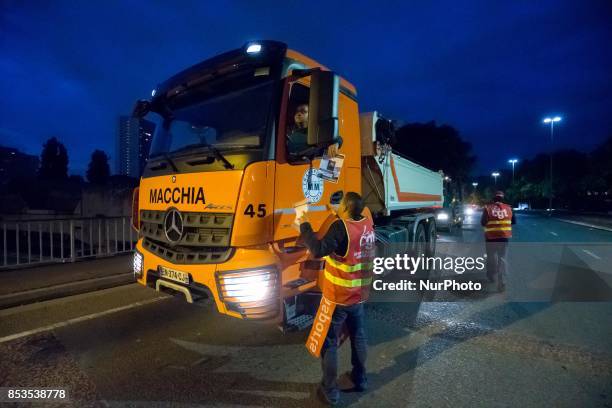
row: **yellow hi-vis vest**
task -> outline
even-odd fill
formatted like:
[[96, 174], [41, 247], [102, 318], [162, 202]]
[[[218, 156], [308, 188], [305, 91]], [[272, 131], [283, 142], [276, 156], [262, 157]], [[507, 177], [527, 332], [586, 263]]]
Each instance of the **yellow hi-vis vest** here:
[[360, 220], [342, 220], [347, 232], [348, 238], [347, 250], [343, 257], [333, 253], [325, 258], [325, 264], [323, 284], [323, 296], [335, 304], [350, 305], [365, 301], [369, 296], [369, 292], [372, 281], [373, 260], [375, 255], [375, 234], [372, 220], [365, 217]]
[[486, 240], [491, 240], [503, 238], [512, 238], [512, 227], [511, 223], [512, 219], [512, 210], [509, 205], [502, 203], [493, 203], [485, 206], [485, 210], [487, 213], [487, 222], [484, 228], [485, 236]]

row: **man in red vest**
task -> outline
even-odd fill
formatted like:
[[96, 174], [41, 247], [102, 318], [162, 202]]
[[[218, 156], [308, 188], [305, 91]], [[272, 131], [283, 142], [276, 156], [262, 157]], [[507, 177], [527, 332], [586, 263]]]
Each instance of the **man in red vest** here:
[[328, 322], [327, 332], [319, 337], [324, 338], [320, 351], [322, 362], [323, 377], [319, 392], [327, 403], [334, 405], [339, 402], [339, 390], [337, 384], [337, 349], [343, 325], [347, 326], [351, 344], [351, 353], [352, 371], [350, 375], [355, 391], [364, 391], [367, 387], [367, 382], [365, 364], [367, 352], [367, 342], [364, 324], [364, 303], [367, 299], [372, 281], [372, 270], [375, 253], [375, 234], [372, 220], [362, 215], [364, 205], [361, 196], [354, 192], [347, 192], [337, 210], [339, 219], [332, 224], [322, 240], [318, 240], [315, 236], [310, 223], [306, 222], [306, 217], [299, 218], [301, 238], [314, 257], [324, 257], [325, 263], [322, 279], [322, 300], [309, 341], [318, 326], [324, 326], [317, 321], [322, 311], [331, 310], [331, 319], [327, 318]]
[[499, 292], [505, 291], [505, 281], [507, 244], [512, 236], [512, 227], [516, 222], [512, 209], [509, 205], [503, 203], [504, 195], [503, 191], [497, 191], [494, 196], [493, 203], [487, 204], [483, 210], [481, 220], [481, 224], [484, 228], [487, 257], [487, 276], [492, 283], [495, 282], [495, 277], [497, 277], [497, 288]]

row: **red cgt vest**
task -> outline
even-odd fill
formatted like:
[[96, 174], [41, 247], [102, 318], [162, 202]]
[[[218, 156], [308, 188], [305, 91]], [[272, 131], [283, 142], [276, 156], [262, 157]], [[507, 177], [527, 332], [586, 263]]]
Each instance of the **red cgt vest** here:
[[343, 257], [333, 253], [325, 258], [326, 262], [324, 270], [323, 291], [323, 297], [336, 304], [347, 305], [353, 305], [367, 300], [372, 279], [373, 260], [375, 256], [375, 234], [372, 219], [365, 217], [360, 220], [342, 220], [347, 232], [348, 238], [347, 252]]
[[493, 203], [485, 206], [485, 211], [487, 211], [487, 223], [484, 228], [485, 235], [485, 239], [488, 240], [504, 238], [512, 238], [512, 227], [511, 223], [512, 217], [512, 210], [509, 205], [502, 203]]

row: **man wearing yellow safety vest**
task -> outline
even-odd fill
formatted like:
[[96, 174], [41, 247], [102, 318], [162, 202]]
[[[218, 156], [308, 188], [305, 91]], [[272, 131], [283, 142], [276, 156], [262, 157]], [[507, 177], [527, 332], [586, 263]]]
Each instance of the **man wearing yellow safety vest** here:
[[368, 299], [372, 278], [372, 264], [375, 253], [375, 236], [372, 219], [362, 216], [364, 205], [361, 196], [354, 192], [347, 192], [336, 211], [339, 219], [332, 224], [322, 240], [318, 240], [305, 216], [299, 219], [301, 238], [314, 257], [325, 259], [325, 266], [321, 280], [323, 296], [306, 346], [311, 354], [322, 358], [323, 377], [319, 392], [324, 401], [333, 405], [339, 403], [339, 390], [337, 384], [337, 351], [343, 326], [346, 325], [351, 343], [351, 356], [352, 370], [350, 375], [355, 391], [364, 391], [367, 387], [365, 364], [367, 352], [367, 342], [364, 324], [364, 302]]
[[510, 206], [502, 202], [505, 194], [501, 191], [497, 191], [494, 196], [493, 203], [486, 205], [483, 211], [481, 219], [481, 224], [484, 228], [487, 257], [487, 275], [491, 283], [495, 283], [495, 278], [497, 278], [497, 288], [499, 292], [505, 291], [505, 283], [507, 243], [512, 236], [512, 225], [516, 223], [515, 217]]

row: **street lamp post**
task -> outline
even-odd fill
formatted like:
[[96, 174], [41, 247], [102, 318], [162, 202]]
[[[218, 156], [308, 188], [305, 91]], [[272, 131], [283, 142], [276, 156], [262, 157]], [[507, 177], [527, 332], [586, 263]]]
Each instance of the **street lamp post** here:
[[550, 162], [550, 181], [549, 202], [549, 210], [552, 211], [553, 189], [553, 154], [554, 132], [554, 124], [561, 121], [561, 117], [557, 116], [553, 117], [548, 117], [543, 120], [543, 124], [550, 124], [550, 139], [551, 143]]
[[498, 172], [494, 172], [490, 175], [492, 175], [493, 178], [494, 176], [495, 183], [495, 187], [497, 184], [497, 177], [501, 174]]
[[518, 161], [518, 159], [511, 159], [507, 161], [512, 164], [512, 183], [514, 183], [515, 169], [515, 165]]
[[472, 182], [473, 190], [474, 201], [476, 201], [476, 197], [478, 182]]

